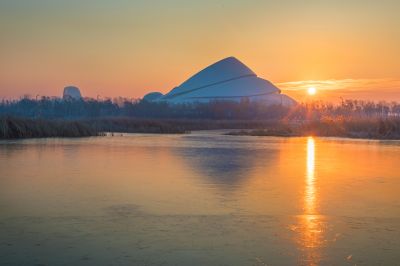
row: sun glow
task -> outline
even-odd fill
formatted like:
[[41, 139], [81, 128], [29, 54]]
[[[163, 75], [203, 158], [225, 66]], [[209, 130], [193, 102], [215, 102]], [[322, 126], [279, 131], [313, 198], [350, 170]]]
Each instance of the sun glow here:
[[309, 95], [315, 95], [316, 93], [316, 88], [314, 87], [309, 87], [307, 91]]

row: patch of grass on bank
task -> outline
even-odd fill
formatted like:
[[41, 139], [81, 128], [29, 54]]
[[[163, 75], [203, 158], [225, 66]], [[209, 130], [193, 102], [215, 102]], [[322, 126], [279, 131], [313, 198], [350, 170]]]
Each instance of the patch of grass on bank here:
[[60, 119], [55, 120], [49, 119], [35, 119], [8, 117], [4, 117], [0, 119], [0, 139], [36, 138], [61, 137], [77, 137], [100, 136], [104, 135], [104, 132], [143, 133], [175, 134], [188, 133], [191, 128], [190, 123], [182, 122], [178, 122], [170, 120], [154, 119], [111, 118], [78, 120], [73, 121]]
[[34, 138], [59, 137], [81, 137], [96, 136], [100, 135], [99, 131], [90, 126], [85, 123], [77, 121], [55, 120], [30, 119], [24, 118], [16, 118], [4, 117], [0, 119], [0, 139]]
[[250, 130], [244, 130], [244, 129], [237, 131], [232, 131], [225, 134], [228, 135], [235, 135], [260, 136], [278, 136], [287, 137], [300, 136], [295, 132], [294, 132], [292, 128], [289, 126], [285, 124], [277, 124], [272, 127]]
[[293, 123], [294, 122], [281, 122], [278, 124], [271, 127], [266, 127], [261, 129], [234, 131], [227, 133], [227, 135], [269, 136], [282, 136], [286, 137], [295, 136], [312, 136], [335, 137], [361, 138], [372, 139], [400, 139], [400, 118], [378, 118], [351, 118], [345, 119], [341, 118], [333, 119], [324, 119], [316, 121], [309, 121]]

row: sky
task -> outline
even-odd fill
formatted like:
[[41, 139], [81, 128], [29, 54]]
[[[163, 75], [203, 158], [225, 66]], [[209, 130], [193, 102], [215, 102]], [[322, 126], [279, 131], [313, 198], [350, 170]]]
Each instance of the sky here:
[[343, 98], [370, 100], [400, 101], [400, 22], [398, 15], [400, 8], [400, 1], [312, 1], [239, 1], [235, 0], [223, 1], [212, 0], [187, 1], [81, 0], [62, 1], [58, 0], [0, 0], [0, 98], [17, 98], [23, 95], [61, 96], [63, 87], [70, 85], [78, 86], [85, 97], [119, 97], [138, 98], [151, 91], [167, 92], [203, 68], [225, 57], [234, 56], [250, 67], [258, 76], [271, 81], [289, 95], [301, 101], [308, 99], [306, 88], [313, 85], [318, 90], [313, 99], [333, 101]]

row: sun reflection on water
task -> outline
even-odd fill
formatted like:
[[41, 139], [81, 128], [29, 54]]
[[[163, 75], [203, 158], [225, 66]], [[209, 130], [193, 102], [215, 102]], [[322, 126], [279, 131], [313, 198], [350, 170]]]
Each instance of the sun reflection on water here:
[[307, 141], [307, 163], [306, 180], [305, 203], [305, 214], [309, 215], [315, 213], [315, 203], [316, 199], [315, 192], [315, 174], [314, 176], [315, 168], [315, 142], [313, 137], [309, 137]]
[[307, 138], [306, 161], [305, 188], [304, 193], [304, 207], [303, 205], [304, 213], [300, 217], [299, 226], [298, 228], [300, 236], [298, 240], [300, 246], [304, 257], [303, 258], [304, 264], [309, 266], [318, 265], [321, 260], [321, 254], [320, 249], [323, 244], [323, 225], [318, 211], [317, 204], [318, 202], [316, 185], [315, 164], [315, 141], [313, 137]]

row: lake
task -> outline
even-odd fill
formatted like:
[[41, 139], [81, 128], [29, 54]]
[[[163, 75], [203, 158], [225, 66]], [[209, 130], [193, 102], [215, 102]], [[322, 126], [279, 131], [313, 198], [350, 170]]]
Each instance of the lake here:
[[220, 131], [206, 131], [183, 135], [152, 135], [136, 134], [74, 139], [33, 139], [0, 142], [0, 264], [5, 265], [397, 265], [400, 260], [400, 141], [376, 141], [307, 137], [297, 138], [226, 136]]

